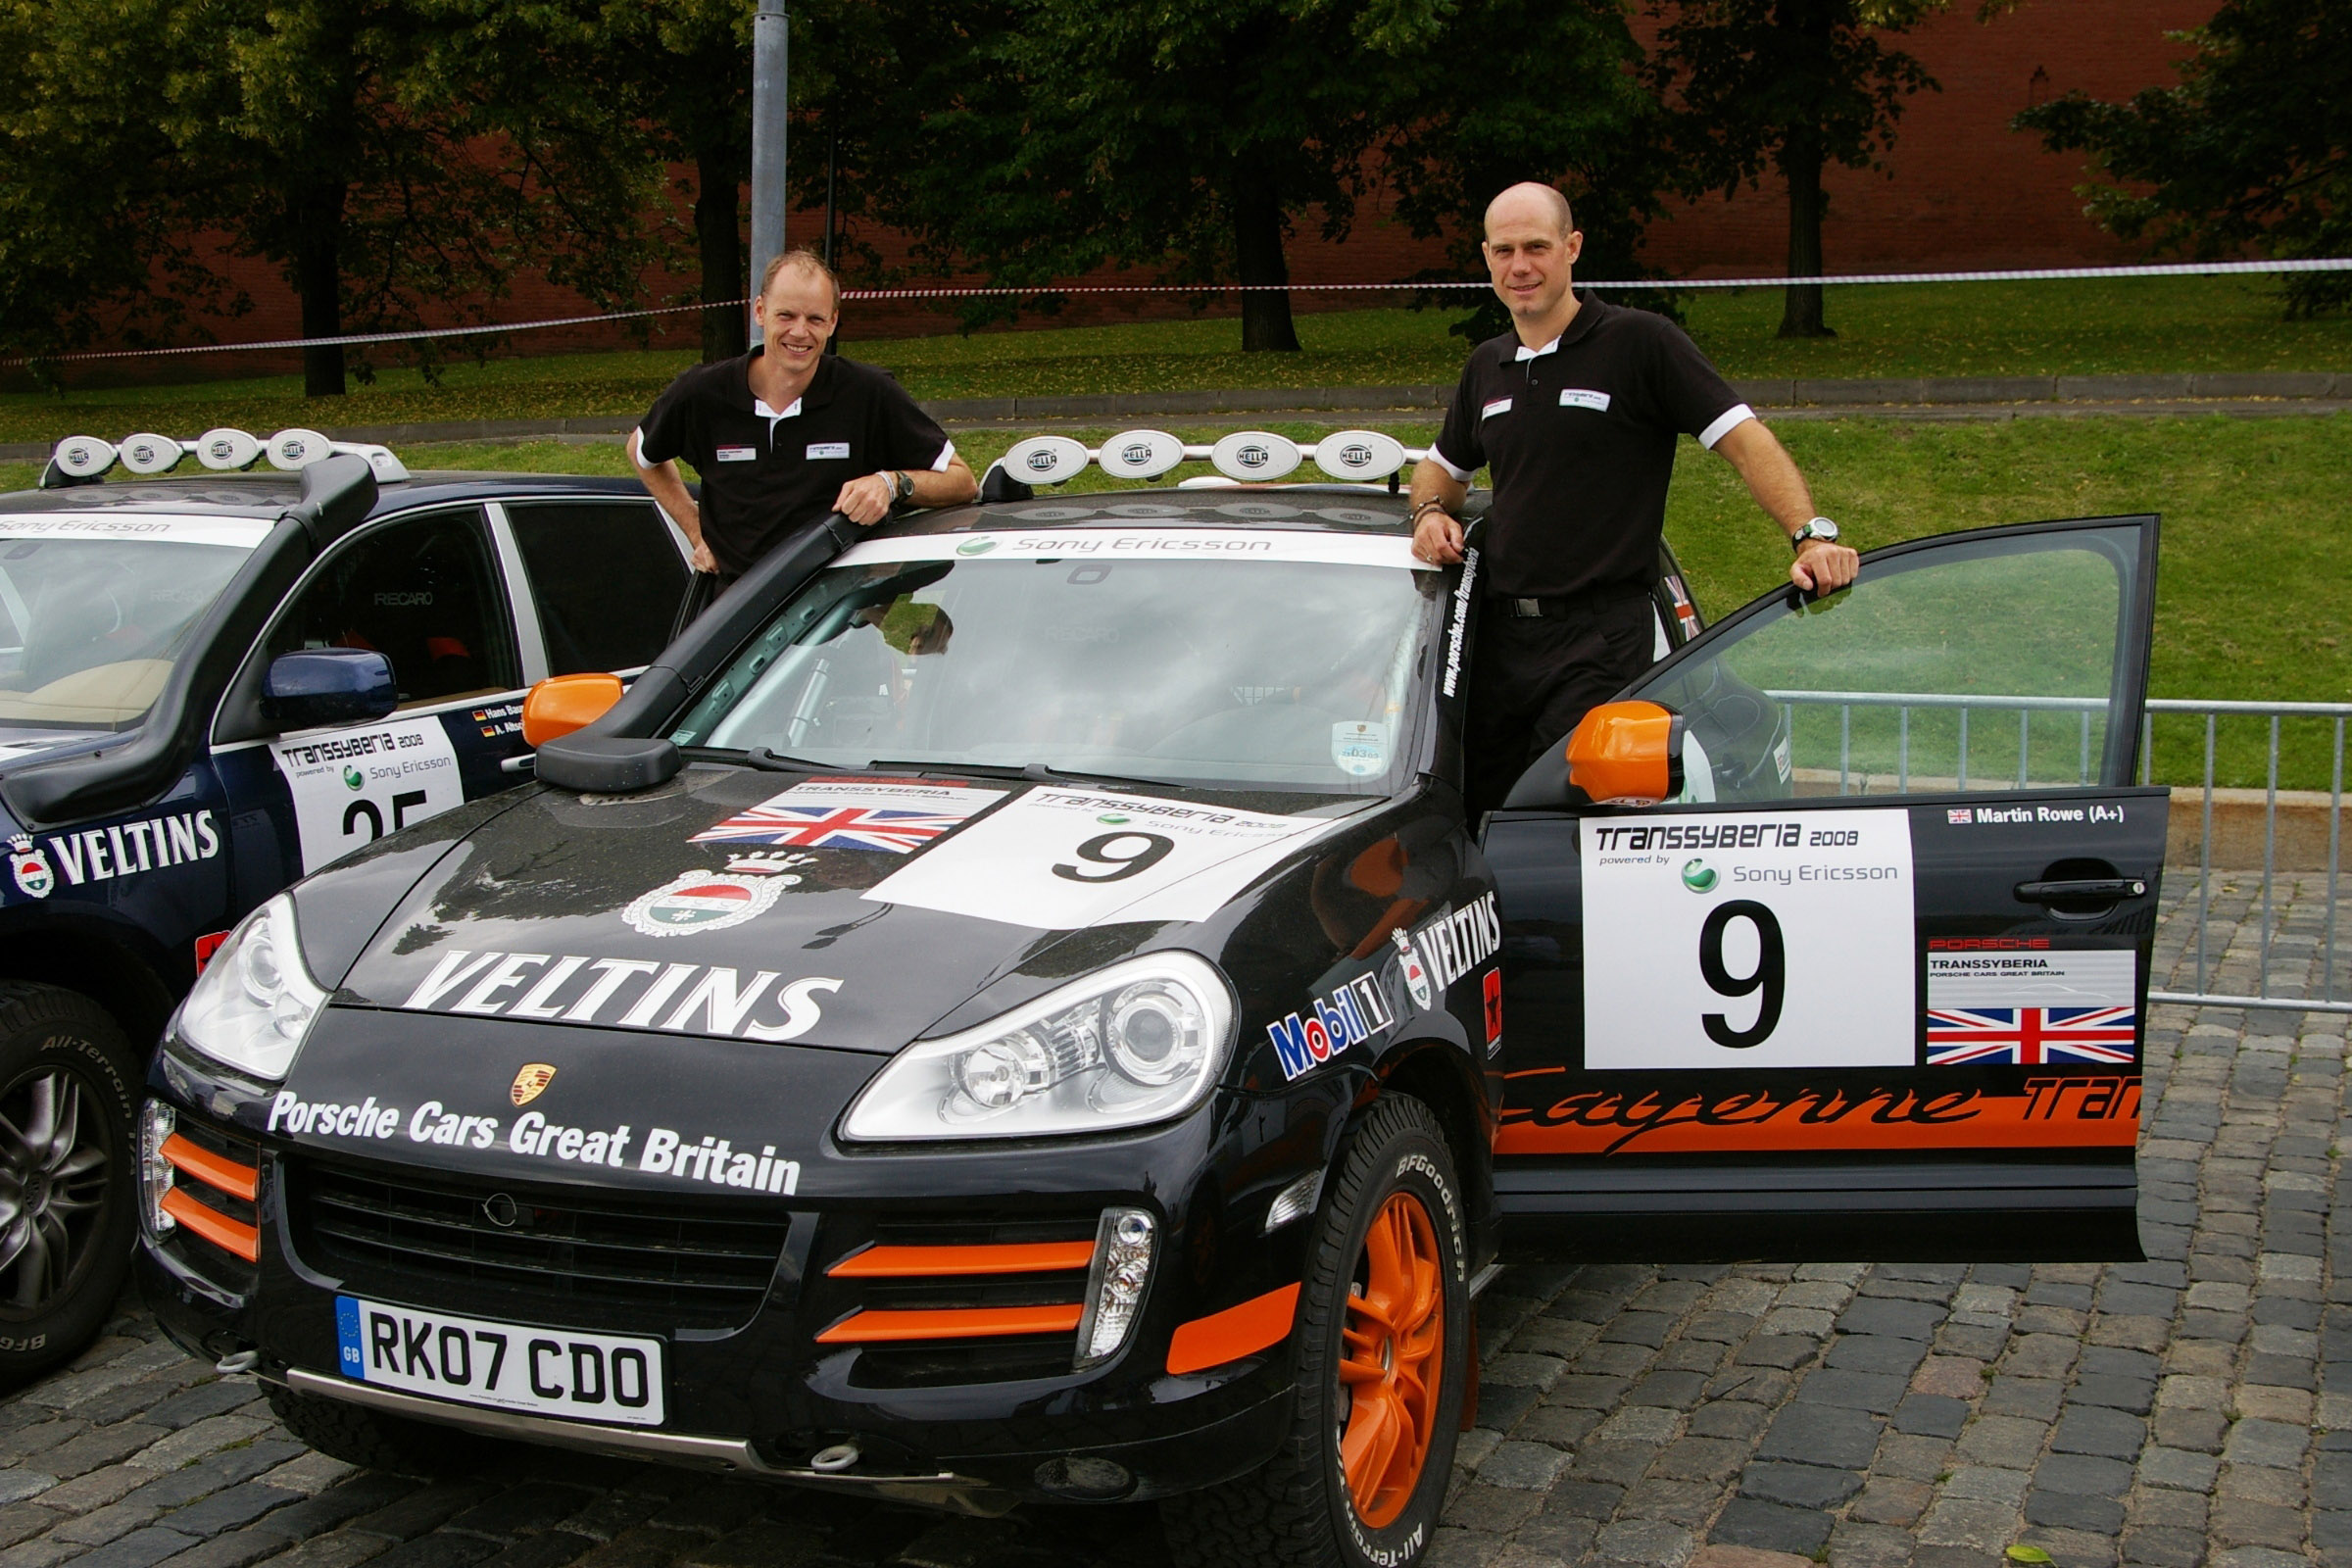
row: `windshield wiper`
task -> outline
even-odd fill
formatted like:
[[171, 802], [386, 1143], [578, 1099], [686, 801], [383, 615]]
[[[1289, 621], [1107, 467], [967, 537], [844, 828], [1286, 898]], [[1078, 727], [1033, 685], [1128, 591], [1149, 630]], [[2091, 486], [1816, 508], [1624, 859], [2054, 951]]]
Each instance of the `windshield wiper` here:
[[1138, 786], [1161, 789], [1175, 787], [1169, 780], [1088, 770], [1069, 771], [1039, 762], [1018, 765], [876, 759], [866, 764], [868, 770], [901, 769], [922, 773], [994, 778], [1036, 783], [1094, 783]]
[[767, 771], [819, 772], [838, 770], [837, 765], [779, 754], [764, 746], [757, 746], [746, 749], [699, 747], [685, 749], [693, 760], [730, 763]]

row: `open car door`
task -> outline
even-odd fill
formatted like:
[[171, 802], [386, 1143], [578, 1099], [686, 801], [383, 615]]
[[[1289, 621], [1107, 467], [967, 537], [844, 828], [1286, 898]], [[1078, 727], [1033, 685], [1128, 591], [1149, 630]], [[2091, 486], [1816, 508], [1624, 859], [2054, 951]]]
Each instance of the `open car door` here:
[[2137, 516], [2035, 524], [1922, 539], [1868, 554], [1854, 587], [1814, 603], [1787, 591], [1752, 604], [1681, 649], [1627, 691], [1681, 715], [1682, 795], [1659, 806], [1514, 805], [1489, 817], [1483, 845], [1499, 886], [1505, 978], [1495, 1183], [1512, 1240], [1584, 1257], [2137, 1258], [2134, 1169], [2145, 999], [2167, 824], [2167, 791], [2132, 786], [2150, 646], [2158, 518]]

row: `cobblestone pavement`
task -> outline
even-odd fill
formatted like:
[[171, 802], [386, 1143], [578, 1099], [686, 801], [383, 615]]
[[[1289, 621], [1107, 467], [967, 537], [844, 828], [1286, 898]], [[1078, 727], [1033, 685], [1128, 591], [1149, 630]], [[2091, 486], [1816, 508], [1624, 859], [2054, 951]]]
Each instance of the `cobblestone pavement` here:
[[[2012, 1546], [2037, 1546], [2059, 1565], [2352, 1566], [2352, 1279], [2329, 1271], [2345, 1049], [2343, 1017], [2163, 1009], [2150, 1027], [2140, 1176], [2147, 1263], [2111, 1266], [1524, 1267], [1507, 1272], [1483, 1301], [1484, 1394], [1433, 1556], [1441, 1564], [1646, 1563], [1675, 1568], [1801, 1568], [1808, 1559], [1860, 1568], [1989, 1568]], [[426, 1481], [350, 1469], [289, 1442], [249, 1378], [220, 1378], [165, 1344], [129, 1301], [101, 1341], [70, 1368], [0, 1401], [0, 1568], [240, 1568], [266, 1560], [280, 1568], [749, 1568], [769, 1564], [917, 1564], [948, 1568], [1147, 1568], [1165, 1559], [1149, 1507], [1025, 1510], [999, 1522], [958, 1520], [650, 1467], [507, 1448], [466, 1479]], [[2235, 980], [2262, 960], [2244, 888], [2218, 906], [2210, 946]], [[2320, 889], [2300, 886], [2271, 951], [2274, 972], [2310, 968]], [[2194, 940], [2176, 916], [2160, 935], [2159, 971], [2172, 967]]]

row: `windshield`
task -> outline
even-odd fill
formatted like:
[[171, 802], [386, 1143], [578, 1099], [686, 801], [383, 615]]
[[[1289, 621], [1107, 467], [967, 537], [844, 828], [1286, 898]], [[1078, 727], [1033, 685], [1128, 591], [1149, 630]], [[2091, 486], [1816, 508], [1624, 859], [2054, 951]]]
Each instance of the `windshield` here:
[[121, 728], [136, 723], [151, 707], [191, 626], [236, 571], [267, 525], [132, 518], [16, 518], [0, 520], [0, 722], [72, 728]]
[[1393, 793], [1409, 755], [1415, 691], [1441, 592], [1436, 573], [1411, 569], [1404, 540], [1288, 536], [1269, 559], [1248, 553], [1267, 536], [1243, 530], [1174, 530], [1134, 536], [1148, 549], [1214, 553], [1228, 540], [1237, 554], [1221, 559], [1108, 559], [1107, 536], [1067, 529], [1066, 538], [1030, 535], [1003, 549], [988, 534], [883, 540], [860, 546], [807, 585], [673, 732], [680, 744], [768, 750], [827, 767], [859, 768], [875, 761], [1029, 767], [1172, 783], [1221, 783], [1327, 793]]

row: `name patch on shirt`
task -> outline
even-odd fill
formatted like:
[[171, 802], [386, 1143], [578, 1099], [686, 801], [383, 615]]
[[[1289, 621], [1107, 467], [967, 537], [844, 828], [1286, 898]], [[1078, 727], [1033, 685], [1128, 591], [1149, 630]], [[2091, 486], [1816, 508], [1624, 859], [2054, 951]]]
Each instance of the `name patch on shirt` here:
[[850, 456], [850, 442], [821, 442], [808, 444], [805, 457], [808, 460], [847, 460]]
[[1561, 407], [1571, 407], [1605, 413], [1611, 405], [1611, 395], [1605, 392], [1588, 389], [1568, 388], [1560, 391], [1558, 400]]
[[722, 446], [716, 448], [714, 455], [717, 462], [724, 463], [757, 461], [759, 454], [758, 448], [750, 446]]
[[1487, 402], [1483, 407], [1481, 416], [1482, 419], [1497, 416], [1509, 412], [1513, 405], [1513, 398], [1505, 397]]

